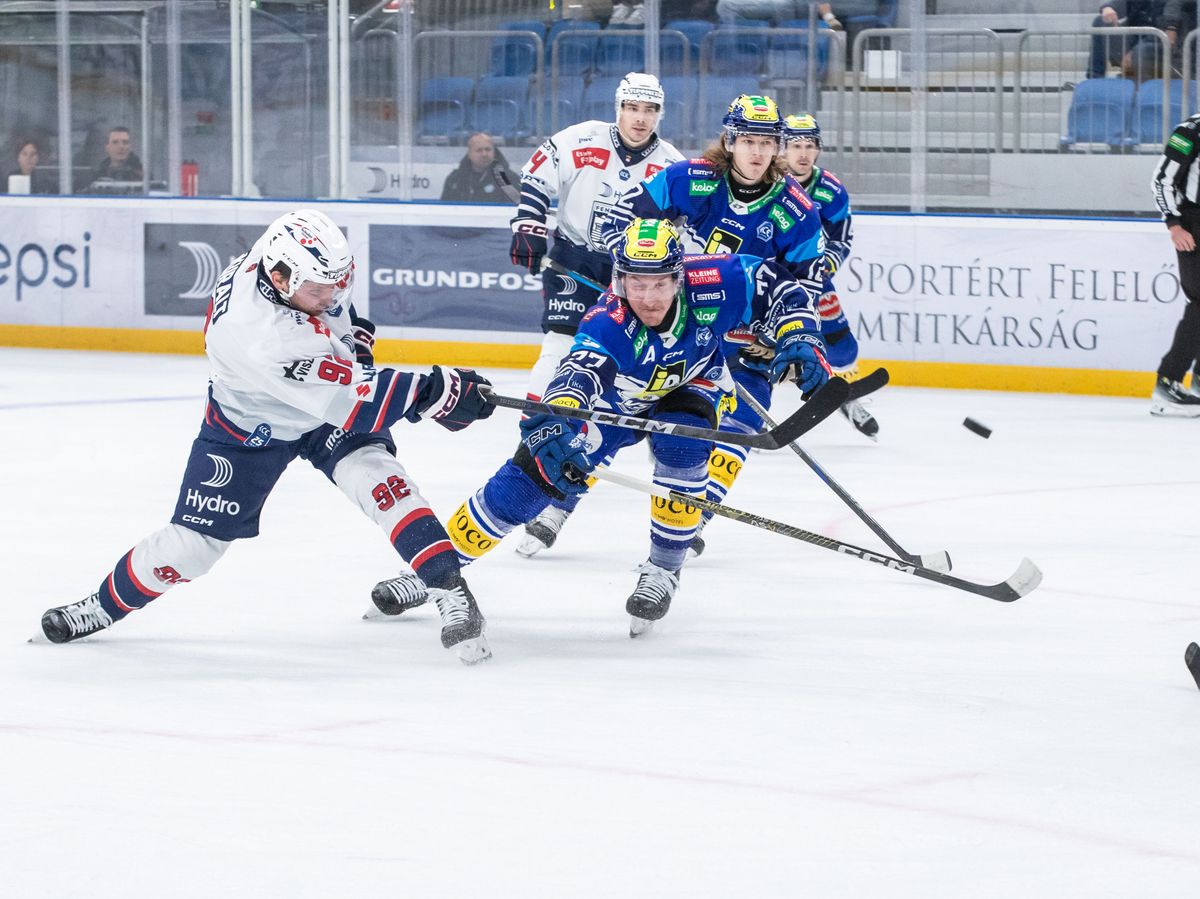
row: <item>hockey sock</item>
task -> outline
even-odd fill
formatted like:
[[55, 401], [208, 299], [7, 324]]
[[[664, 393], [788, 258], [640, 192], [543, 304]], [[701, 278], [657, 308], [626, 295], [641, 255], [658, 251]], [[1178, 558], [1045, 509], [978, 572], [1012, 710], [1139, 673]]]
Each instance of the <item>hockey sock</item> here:
[[334, 481], [345, 494], [381, 527], [396, 551], [428, 586], [439, 586], [455, 581], [459, 574], [460, 565], [449, 536], [398, 460], [380, 445], [368, 445], [349, 454], [335, 467]]
[[[723, 502], [734, 482], [741, 472], [749, 451], [747, 447], [735, 445], [716, 444], [709, 458], [707, 474], [708, 478], [704, 497], [715, 502]], [[706, 523], [714, 516], [711, 512], [705, 512], [703, 516]]]
[[115, 622], [133, 611], [142, 608], [172, 587], [195, 579], [208, 572], [229, 546], [229, 542], [209, 537], [179, 525], [171, 524], [147, 536], [121, 557], [97, 591], [100, 604]]
[[511, 460], [506, 462], [480, 490], [461, 505], [448, 522], [447, 531], [461, 563], [465, 565], [485, 555], [516, 527], [535, 518], [549, 502], [549, 498]]
[[[658, 497], [651, 497], [651, 540], [650, 561], [662, 568], [677, 572], [681, 567], [701, 519], [700, 510], [696, 507]], [[664, 435], [656, 435], [650, 439], [655, 460], [654, 483], [680, 493], [699, 496], [704, 495], [708, 470], [708, 460], [702, 442]], [[697, 416], [681, 411], [656, 416], [663, 420], [689, 424], [704, 422]]]

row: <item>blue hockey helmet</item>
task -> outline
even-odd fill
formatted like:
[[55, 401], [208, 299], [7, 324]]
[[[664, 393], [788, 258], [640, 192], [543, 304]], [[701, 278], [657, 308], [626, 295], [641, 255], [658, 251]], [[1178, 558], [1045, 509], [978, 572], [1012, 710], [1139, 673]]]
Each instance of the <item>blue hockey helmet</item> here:
[[722, 121], [724, 137], [727, 145], [732, 145], [739, 135], [763, 135], [775, 137], [782, 152], [782, 135], [783, 123], [777, 105], [774, 100], [766, 96], [741, 94], [731, 103]]
[[783, 135], [785, 144], [804, 139], [812, 140], [819, 149], [821, 145], [821, 129], [815, 118], [811, 114], [803, 113], [799, 115], [788, 115], [783, 124]]
[[618, 296], [627, 296], [623, 284], [625, 275], [672, 275], [677, 283], [677, 289], [682, 284], [684, 251], [683, 242], [678, 230], [670, 221], [650, 218], [635, 218], [625, 229], [613, 249], [613, 292]]

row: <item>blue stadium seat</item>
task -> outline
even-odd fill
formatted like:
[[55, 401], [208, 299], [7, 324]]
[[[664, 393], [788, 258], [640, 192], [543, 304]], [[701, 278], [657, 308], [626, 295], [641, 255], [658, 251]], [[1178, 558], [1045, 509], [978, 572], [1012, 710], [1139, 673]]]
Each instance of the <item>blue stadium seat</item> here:
[[468, 109], [474, 89], [473, 79], [461, 77], [428, 78], [420, 87], [417, 133], [419, 137], [458, 139], [463, 135], [466, 127]]
[[[795, 19], [782, 21], [779, 27], [793, 29], [804, 29], [806, 34], [772, 34], [767, 53], [766, 70], [770, 78], [806, 78], [808, 71], [809, 38], [807, 32], [808, 20]], [[829, 56], [830, 28], [822, 21], [818, 28], [816, 43], [816, 73], [818, 81], [823, 80], [828, 66]]]
[[[526, 34], [515, 34], [510, 37], [498, 37], [492, 43], [490, 74], [508, 76], [529, 75], [537, 71], [540, 52], [539, 44]], [[544, 41], [546, 29], [544, 24], [538, 21], [521, 21], [507, 24], [504, 30], [516, 32], [531, 32]]]
[[722, 119], [727, 111], [730, 103], [740, 94], [757, 94], [761, 90], [757, 78], [742, 76], [708, 76], [699, 80], [699, 97], [696, 105], [697, 117], [694, 126], [694, 134], [697, 139], [703, 142], [715, 137], [720, 133]]
[[528, 135], [531, 129], [527, 123], [527, 113], [530, 103], [530, 81], [526, 76], [486, 76], [480, 79], [475, 89], [471, 115], [471, 125], [475, 130], [487, 132], [494, 137], [511, 143]]
[[[1133, 122], [1134, 138], [1137, 143], [1163, 144], [1167, 136], [1162, 133], [1162, 90], [1163, 84], [1161, 79], [1152, 79], [1144, 82], [1138, 87], [1134, 102]], [[1172, 128], [1184, 118], [1182, 111], [1182, 80], [1171, 80], [1169, 88], [1168, 128]], [[1199, 85], [1194, 81], [1189, 84], [1189, 102], [1194, 109], [1198, 100], [1197, 90]]]
[[614, 120], [615, 114], [615, 93], [621, 79], [620, 77], [594, 77], [584, 90], [581, 120], [596, 120], [610, 122]]
[[691, 73], [699, 70], [700, 50], [704, 37], [715, 28], [714, 23], [706, 20], [691, 19], [673, 20], [662, 27], [666, 30], [674, 30], [682, 33], [688, 39], [690, 56], [689, 63]]
[[1121, 78], [1097, 78], [1082, 81], [1076, 85], [1068, 115], [1068, 133], [1060, 139], [1060, 146], [1064, 148], [1080, 143], [1104, 143], [1115, 149], [1131, 143], [1130, 122], [1135, 89], [1132, 80]]
[[702, 53], [702, 69], [714, 75], [729, 75], [740, 74], [757, 78], [763, 72], [769, 40], [768, 23], [757, 20], [739, 21], [736, 27], [720, 27], [704, 38]]
[[688, 76], [665, 76], [662, 80], [665, 96], [664, 120], [660, 132], [673, 143], [685, 142], [695, 134], [695, 125], [698, 94], [698, 77], [693, 74]]
[[558, 74], [586, 76], [591, 73], [594, 65], [599, 34], [599, 25], [595, 22], [581, 22], [563, 21], [557, 23], [551, 29], [546, 43], [548, 56], [546, 63], [548, 70], [556, 61]]
[[623, 75], [632, 71], [643, 71], [645, 67], [645, 41], [641, 30], [617, 29], [609, 28], [600, 33], [596, 56], [595, 72], [599, 75], [604, 76]]
[[544, 128], [547, 134], [552, 134], [585, 118], [582, 111], [584, 90], [584, 80], [582, 76], [574, 75], [563, 75], [548, 86], [545, 102]]

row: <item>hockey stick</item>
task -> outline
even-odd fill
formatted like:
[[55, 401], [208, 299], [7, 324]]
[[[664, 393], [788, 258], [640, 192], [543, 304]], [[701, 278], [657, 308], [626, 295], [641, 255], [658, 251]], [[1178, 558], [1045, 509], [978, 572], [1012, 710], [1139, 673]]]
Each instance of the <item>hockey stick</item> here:
[[890, 379], [890, 375], [886, 368], [880, 367], [862, 377], [850, 382], [850, 390], [849, 399], [856, 401], [875, 392], [888, 384]]
[[[904, 550], [869, 513], [864, 510], [854, 499], [817, 461], [795, 442], [791, 442], [788, 447], [805, 462], [810, 468], [853, 512], [865, 524], [894, 552], [906, 562], [936, 571], [947, 572], [952, 567], [949, 555], [945, 551], [924, 555], [911, 554]], [[761, 418], [765, 426], [772, 428], [776, 426], [766, 408], [739, 385], [737, 389], [739, 401], [744, 402]]]
[[1025, 557], [1010, 578], [997, 584], [987, 585], [964, 580], [945, 573], [838, 541], [831, 538], [699, 497], [682, 493], [619, 473], [605, 467], [599, 467], [586, 474], [590, 476], [688, 506], [711, 512], [717, 515], [800, 540], [810, 544], [881, 565], [890, 569], [1002, 602], [1011, 602], [1029, 593], [1041, 583], [1042, 573], [1032, 561]]
[[496, 406], [536, 413], [545, 413], [653, 433], [663, 433], [701, 440], [736, 444], [771, 450], [783, 448], [793, 440], [809, 431], [839, 408], [847, 396], [849, 387], [843, 379], [835, 377], [817, 390], [799, 410], [775, 428], [758, 434], [744, 434], [673, 423], [593, 409], [543, 404], [535, 401], [497, 394], [490, 387], [480, 387], [481, 394]]

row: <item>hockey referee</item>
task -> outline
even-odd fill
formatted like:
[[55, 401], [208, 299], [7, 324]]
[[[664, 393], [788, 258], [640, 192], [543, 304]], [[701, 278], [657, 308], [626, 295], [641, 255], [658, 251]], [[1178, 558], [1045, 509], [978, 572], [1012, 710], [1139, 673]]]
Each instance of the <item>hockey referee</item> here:
[[[1178, 124], [1168, 139], [1152, 180], [1152, 189], [1178, 257], [1180, 283], [1186, 298], [1185, 307], [1170, 348], [1158, 367], [1156, 384], [1152, 393], [1151, 414], [1190, 417], [1200, 417], [1200, 377], [1194, 367], [1200, 357], [1200, 253], [1197, 249], [1197, 240], [1200, 235], [1200, 166], [1196, 165], [1200, 141], [1200, 112]], [[1183, 387], [1182, 381], [1189, 368], [1192, 372], [1190, 392]]]

